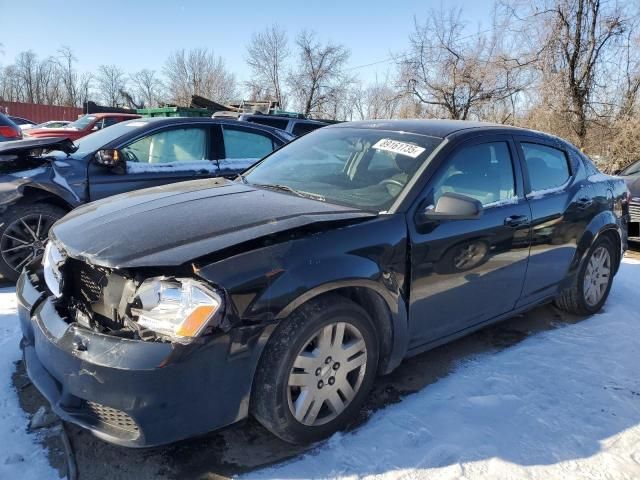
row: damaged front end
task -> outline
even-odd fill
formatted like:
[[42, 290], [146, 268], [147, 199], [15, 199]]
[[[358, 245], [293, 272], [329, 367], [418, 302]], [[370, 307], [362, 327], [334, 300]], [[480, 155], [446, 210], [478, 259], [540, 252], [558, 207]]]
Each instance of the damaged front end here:
[[52, 242], [48, 242], [43, 261], [44, 279], [48, 288], [56, 298], [55, 305], [58, 310], [68, 321], [100, 333], [136, 340], [183, 343], [188, 344], [198, 338], [208, 336], [217, 330], [226, 331], [230, 328], [224, 316], [225, 303], [223, 291], [194, 278], [162, 275], [155, 275], [150, 271], [117, 271], [70, 258]]
[[226, 319], [224, 291], [189, 276], [186, 271], [176, 271], [174, 275], [161, 275], [155, 270], [116, 270], [92, 265], [70, 257], [50, 241], [43, 266], [25, 270], [17, 285], [18, 308], [23, 334], [22, 345], [27, 372], [33, 383], [50, 402], [53, 410], [62, 418], [88, 429], [103, 440], [130, 447], [143, 447], [169, 443], [220, 428], [243, 418], [248, 414], [250, 389], [257, 360], [270, 334], [269, 328], [232, 328]]

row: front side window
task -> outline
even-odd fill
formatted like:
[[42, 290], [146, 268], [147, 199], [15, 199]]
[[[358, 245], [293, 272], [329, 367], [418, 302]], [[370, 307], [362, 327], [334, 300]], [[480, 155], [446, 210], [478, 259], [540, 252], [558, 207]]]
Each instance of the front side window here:
[[455, 152], [436, 175], [434, 182], [434, 204], [443, 193], [455, 193], [465, 195], [481, 202], [485, 207], [511, 201], [516, 199], [513, 166], [508, 143], [504, 142], [493, 142], [463, 147]]
[[162, 131], [138, 140], [121, 149], [127, 163], [127, 171], [149, 170], [150, 167], [189, 168], [198, 168], [201, 163], [203, 168], [214, 165], [206, 159], [206, 128], [181, 128]]
[[640, 161], [631, 165], [625, 169], [620, 172], [620, 175], [627, 176], [640, 175]]
[[383, 211], [388, 209], [401, 192], [429, 159], [436, 148], [444, 140], [440, 138], [394, 131], [341, 127], [320, 129], [302, 137], [278, 150], [248, 172], [245, 179], [250, 183], [260, 185], [276, 185], [285, 186], [303, 195], [309, 195], [321, 200], [369, 210]]
[[565, 184], [570, 177], [570, 171], [567, 157], [564, 152], [558, 149], [544, 145], [524, 142], [520, 144], [524, 154], [530, 181], [530, 186], [532, 193], [555, 189], [560, 187]]

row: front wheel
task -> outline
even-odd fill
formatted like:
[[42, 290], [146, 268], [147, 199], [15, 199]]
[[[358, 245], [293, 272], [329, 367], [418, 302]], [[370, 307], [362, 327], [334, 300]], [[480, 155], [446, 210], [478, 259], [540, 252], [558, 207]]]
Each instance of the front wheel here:
[[291, 443], [308, 443], [322, 439], [347, 426], [357, 415], [375, 379], [379, 355], [378, 342], [372, 322], [368, 315], [359, 305], [343, 297], [330, 295], [302, 306], [279, 326], [267, 345], [256, 374], [252, 402], [252, 413], [266, 428], [279, 437]]
[[611, 288], [615, 267], [615, 251], [613, 243], [608, 237], [602, 237], [596, 241], [591, 248], [585, 261], [581, 267], [572, 286], [561, 292], [555, 302], [558, 307], [570, 313], [581, 315], [588, 315], [598, 312], [605, 303]]
[[0, 218], [0, 273], [4, 278], [16, 282], [23, 268], [33, 261], [41, 259], [51, 226], [67, 212], [55, 205], [35, 203], [11, 206]]

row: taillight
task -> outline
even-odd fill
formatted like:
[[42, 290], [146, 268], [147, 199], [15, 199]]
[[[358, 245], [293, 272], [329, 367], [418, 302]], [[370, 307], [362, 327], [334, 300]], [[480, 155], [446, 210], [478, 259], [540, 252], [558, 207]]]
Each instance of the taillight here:
[[22, 136], [21, 131], [17, 128], [10, 126], [4, 126], [0, 125], [0, 136], [10, 139], [18, 139], [22, 138]]

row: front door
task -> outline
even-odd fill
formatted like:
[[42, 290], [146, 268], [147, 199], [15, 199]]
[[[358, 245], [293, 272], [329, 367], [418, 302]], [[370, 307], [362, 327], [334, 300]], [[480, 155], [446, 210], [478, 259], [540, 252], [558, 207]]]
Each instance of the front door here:
[[456, 333], [512, 310], [520, 297], [526, 272], [530, 242], [530, 208], [523, 194], [522, 175], [511, 136], [493, 135], [465, 142], [449, 153], [427, 185], [423, 196], [418, 202], [416, 211], [435, 203], [443, 193], [450, 192], [468, 196], [480, 201], [484, 207], [481, 218], [468, 220], [445, 220], [423, 224], [416, 221], [415, 211], [408, 218], [411, 247], [410, 330], [410, 348], [417, 347]]
[[[204, 125], [188, 126], [183, 125], [157, 131], [127, 144], [119, 148], [126, 161], [126, 172], [116, 172], [92, 163], [89, 168], [89, 188], [91, 201], [129, 191], [182, 181], [218, 176], [219, 166], [214, 146], [215, 142], [210, 137], [219, 137], [219, 126], [212, 127]], [[218, 139], [217, 144], [222, 144]]]

